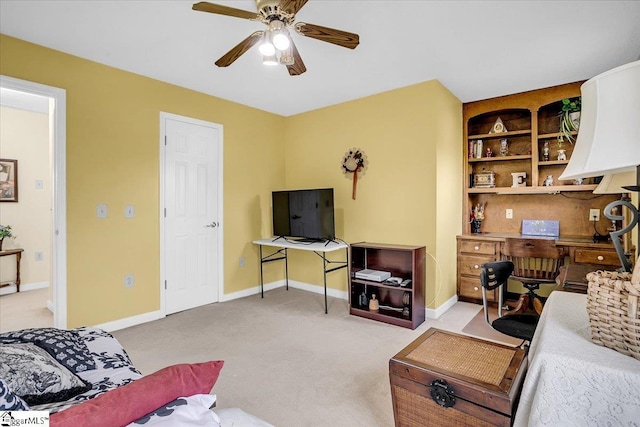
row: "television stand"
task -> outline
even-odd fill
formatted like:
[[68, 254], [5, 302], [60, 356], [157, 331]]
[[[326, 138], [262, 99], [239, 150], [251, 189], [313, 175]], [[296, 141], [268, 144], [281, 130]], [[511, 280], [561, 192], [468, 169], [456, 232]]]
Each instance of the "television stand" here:
[[[346, 243], [334, 241], [318, 241], [303, 244], [299, 241], [290, 241], [282, 237], [254, 240], [253, 243], [259, 246], [260, 264], [260, 281], [261, 297], [264, 298], [263, 268], [263, 264], [281, 260], [285, 260], [285, 278], [286, 288], [288, 291], [288, 249], [304, 250], [313, 252], [323, 259], [323, 274], [324, 290], [325, 314], [328, 314], [327, 301], [327, 273], [347, 268], [348, 267], [349, 247]], [[326, 253], [335, 251], [341, 249], [345, 249], [345, 261], [332, 261], [327, 259]], [[263, 246], [268, 246], [278, 249], [267, 255], [263, 255]], [[347, 283], [349, 279], [349, 274], [347, 269]], [[330, 266], [333, 264], [337, 264], [337, 266]]]

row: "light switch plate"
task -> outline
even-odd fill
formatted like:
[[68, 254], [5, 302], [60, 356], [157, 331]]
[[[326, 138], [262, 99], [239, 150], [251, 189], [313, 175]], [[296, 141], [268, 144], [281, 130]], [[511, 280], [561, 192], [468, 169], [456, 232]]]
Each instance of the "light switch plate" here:
[[98, 204], [97, 207], [96, 212], [97, 218], [102, 219], [106, 219], [108, 215], [108, 211], [107, 206], [106, 204]]
[[135, 216], [135, 207], [132, 205], [126, 205], [125, 208], [125, 218], [129, 218], [128, 219], [136, 217]]

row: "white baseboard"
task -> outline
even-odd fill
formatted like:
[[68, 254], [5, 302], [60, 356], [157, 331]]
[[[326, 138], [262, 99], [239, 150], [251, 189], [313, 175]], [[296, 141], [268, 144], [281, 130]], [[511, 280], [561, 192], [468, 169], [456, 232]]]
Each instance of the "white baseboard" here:
[[435, 309], [427, 308], [426, 311], [426, 317], [429, 319], [437, 319], [449, 309], [454, 305], [455, 305], [458, 300], [457, 294], [455, 295], [441, 305]]
[[[160, 311], [156, 311], [147, 313], [97, 325], [94, 326], [110, 332], [130, 327], [160, 319], [166, 316]], [[249, 296], [255, 295], [260, 293], [260, 286], [256, 286], [251, 288], [229, 294], [222, 295], [219, 299], [219, 303]], [[457, 302], [457, 296], [454, 296], [436, 309], [426, 309], [426, 317], [432, 319], [437, 319]], [[320, 286], [292, 280], [289, 280], [289, 287], [315, 293], [324, 295], [324, 287]], [[332, 288], [327, 288], [327, 295], [333, 297], [348, 300], [348, 292], [344, 291], [340, 291]], [[264, 292], [285, 286], [285, 280], [271, 282], [264, 285]], [[51, 310], [54, 306], [49, 302], [48, 306]]]
[[110, 332], [134, 326], [156, 320], [166, 317], [159, 309], [158, 311], [150, 312], [139, 315], [134, 316], [127, 318], [117, 320], [96, 325], [94, 326]]
[[[260, 285], [234, 293], [222, 295], [219, 299], [220, 302], [224, 302], [253, 295], [260, 293]], [[324, 288], [325, 287], [292, 280], [289, 280], [289, 287], [303, 290], [324, 295]], [[327, 288], [327, 295], [329, 296], [347, 300], [349, 294], [345, 291], [341, 291], [331, 288]], [[285, 280], [278, 280], [280, 281], [271, 282], [264, 285], [264, 291], [266, 292], [281, 287], [285, 287]]]
[[[322, 286], [305, 283], [292, 280], [289, 280], [289, 287], [304, 290], [306, 291], [324, 295], [324, 287]], [[327, 287], [327, 295], [333, 297], [345, 300], [348, 300], [348, 292], [344, 291], [340, 291], [332, 288]]]
[[[219, 302], [225, 302], [233, 300], [258, 294], [260, 293], [260, 285], [254, 287], [242, 290], [234, 293], [221, 295], [219, 298]], [[269, 291], [281, 287], [285, 286], [285, 280], [279, 280], [281, 281], [271, 282], [264, 285], [264, 292]]]
[[[21, 284], [20, 288], [20, 292], [40, 289], [44, 289], [49, 287], [49, 282], [34, 282], [36, 283]], [[17, 292], [17, 288], [15, 284], [11, 285], [0, 289], [0, 295], [5, 295], [15, 293]]]

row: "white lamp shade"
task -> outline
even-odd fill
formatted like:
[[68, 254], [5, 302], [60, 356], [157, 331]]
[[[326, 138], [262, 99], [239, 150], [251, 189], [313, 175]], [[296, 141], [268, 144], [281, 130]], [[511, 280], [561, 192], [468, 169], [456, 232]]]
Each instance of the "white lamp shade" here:
[[587, 81], [581, 86], [582, 106], [579, 133], [572, 156], [565, 170], [560, 176], [559, 180], [567, 180], [611, 174], [635, 170], [636, 166], [640, 165], [640, 61], [635, 61], [603, 73]]
[[595, 194], [617, 194], [630, 192], [630, 191], [621, 187], [626, 186], [636, 185], [636, 173], [632, 171], [622, 173], [606, 175], [597, 187], [593, 192]]

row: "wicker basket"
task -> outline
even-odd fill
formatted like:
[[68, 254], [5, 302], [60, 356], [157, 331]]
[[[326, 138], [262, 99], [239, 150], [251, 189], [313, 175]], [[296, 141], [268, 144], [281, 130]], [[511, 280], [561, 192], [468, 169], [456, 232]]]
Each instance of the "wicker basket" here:
[[587, 274], [588, 283], [587, 308], [591, 329], [591, 338], [594, 343], [613, 349], [623, 354], [628, 355], [640, 360], [640, 283], [632, 279], [632, 274], [607, 271], [595, 271]]

